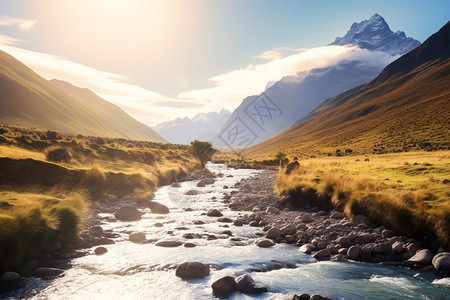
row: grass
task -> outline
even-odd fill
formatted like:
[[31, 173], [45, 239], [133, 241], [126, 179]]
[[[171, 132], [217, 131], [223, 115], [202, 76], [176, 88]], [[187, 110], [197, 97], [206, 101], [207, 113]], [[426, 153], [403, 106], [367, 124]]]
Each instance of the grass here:
[[[62, 234], [64, 241], [74, 239], [83, 227], [91, 202], [104, 201], [108, 194], [115, 194], [119, 199], [126, 195], [139, 202], [151, 200], [154, 191], [158, 186], [172, 182], [174, 179], [199, 169], [201, 164], [197, 159], [187, 152], [187, 146], [179, 145], [171, 145], [142, 141], [67, 135], [58, 133], [58, 138], [53, 140], [44, 139], [46, 132], [34, 129], [0, 125], [0, 272], [8, 270], [24, 270], [26, 260], [42, 257], [49, 243], [54, 242], [57, 236]], [[58, 148], [66, 148], [72, 157], [71, 161], [58, 163], [46, 161], [47, 152]]]
[[436, 152], [416, 152], [358, 156], [314, 158], [303, 160], [299, 169], [289, 176], [280, 171], [275, 184], [275, 190], [280, 195], [291, 195], [299, 206], [309, 205], [314, 206], [332, 206], [342, 211], [351, 218], [358, 214], [368, 215], [372, 220], [406, 235], [411, 235], [419, 239], [432, 240], [436, 238], [445, 248], [450, 249], [450, 185], [444, 182], [450, 174], [450, 151], [440, 151]]

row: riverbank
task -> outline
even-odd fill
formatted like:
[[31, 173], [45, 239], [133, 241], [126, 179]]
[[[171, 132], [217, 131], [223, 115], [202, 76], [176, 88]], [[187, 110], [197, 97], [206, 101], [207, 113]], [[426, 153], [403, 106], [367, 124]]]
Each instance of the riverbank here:
[[[323, 210], [319, 207], [307, 205], [303, 208], [294, 208], [295, 199], [287, 196], [280, 200], [272, 188], [278, 176], [277, 172], [272, 170], [266, 170], [251, 178], [244, 180], [237, 185], [239, 192], [234, 194], [229, 200], [231, 209], [250, 211], [235, 222], [239, 224], [261, 227], [265, 233], [266, 238], [276, 243], [282, 243], [293, 244], [300, 247], [301, 252], [313, 255], [316, 259], [351, 260], [417, 268], [429, 271], [437, 270], [441, 275], [450, 275], [448, 268], [443, 268], [432, 260], [442, 255], [424, 248], [424, 242], [397, 233], [379, 224], [371, 222], [370, 218], [364, 215], [355, 215], [352, 220], [346, 218], [344, 213], [334, 210]], [[446, 260], [450, 259], [450, 255], [447, 251]], [[444, 251], [440, 248], [439, 253]]]

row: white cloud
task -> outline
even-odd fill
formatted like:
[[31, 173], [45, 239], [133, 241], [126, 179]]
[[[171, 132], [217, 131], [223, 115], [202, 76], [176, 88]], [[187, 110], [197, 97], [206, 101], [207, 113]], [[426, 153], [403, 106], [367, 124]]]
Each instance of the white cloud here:
[[[359, 61], [366, 64], [375, 64], [383, 66], [396, 58], [381, 52], [372, 52], [367, 50], [361, 49], [356, 46], [326, 46], [309, 49], [288, 49], [281, 47], [273, 51], [265, 52], [258, 56], [265, 58], [273, 57], [274, 59], [264, 63], [254, 65], [250, 65], [245, 68], [236, 70], [210, 78], [210, 80], [214, 82], [215, 86], [211, 88], [202, 89], [187, 91], [179, 94], [179, 98], [192, 99], [198, 101], [204, 101], [209, 103], [206, 110], [218, 110], [222, 108], [232, 110], [236, 108], [246, 96], [259, 94], [264, 91], [268, 84], [281, 79], [282, 77], [297, 74], [298, 72], [335, 65], [346, 60]], [[290, 50], [298, 52], [281, 58], [280, 50]]]
[[37, 20], [30, 20], [15, 18], [6, 17], [2, 17], [1, 19], [0, 17], [0, 24], [1, 26], [18, 27], [20, 30], [27, 31], [27, 32], [35, 26], [37, 22]]

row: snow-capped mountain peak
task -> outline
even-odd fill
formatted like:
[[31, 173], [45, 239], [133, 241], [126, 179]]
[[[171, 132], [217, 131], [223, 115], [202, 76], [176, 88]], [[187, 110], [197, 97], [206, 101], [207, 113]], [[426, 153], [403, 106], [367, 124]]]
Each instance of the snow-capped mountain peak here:
[[386, 22], [383, 17], [376, 13], [368, 20], [365, 20], [358, 23], [353, 23], [350, 29], [344, 37], [337, 37], [331, 45], [343, 45], [352, 44], [357, 45], [364, 49], [382, 51], [394, 55], [403, 54], [411, 50], [420, 45], [420, 42], [411, 38], [407, 37], [403, 31], [398, 31], [394, 33]]

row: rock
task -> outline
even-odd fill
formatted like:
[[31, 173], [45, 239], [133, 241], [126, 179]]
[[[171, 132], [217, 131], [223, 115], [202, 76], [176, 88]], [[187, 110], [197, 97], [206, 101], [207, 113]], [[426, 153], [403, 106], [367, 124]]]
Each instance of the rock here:
[[323, 249], [319, 251], [313, 255], [313, 258], [318, 259], [329, 258], [331, 254], [329, 249]]
[[184, 245], [185, 248], [190, 248], [197, 247], [197, 244], [195, 243], [190, 242], [186, 242]]
[[347, 255], [350, 259], [354, 260], [357, 260], [359, 256], [360, 252], [360, 250], [359, 246], [352, 246], [348, 249], [347, 254]]
[[302, 245], [299, 249], [300, 252], [307, 254], [311, 254], [312, 252], [317, 250], [317, 249], [314, 244], [311, 244], [310, 243]]
[[272, 214], [280, 214], [280, 213], [279, 209], [273, 206], [269, 206], [266, 210], [267, 213]]
[[270, 247], [275, 245], [276, 244], [271, 241], [272, 240], [266, 239], [264, 239], [257, 241], [257, 246], [260, 247]]
[[121, 207], [115, 212], [115, 216], [117, 220], [126, 221], [135, 221], [141, 219], [141, 217], [143, 213], [138, 210], [138, 209], [134, 207], [129, 205], [126, 205]]
[[182, 245], [183, 243], [181, 241], [177, 240], [161, 240], [155, 243], [155, 245], [159, 247], [177, 247]]
[[399, 241], [397, 241], [393, 243], [391, 247], [393, 253], [395, 254], [399, 254], [403, 252], [404, 243]]
[[179, 188], [182, 186], [177, 182], [176, 182], [172, 184], [171, 187]]
[[233, 225], [239, 227], [243, 226], [243, 221], [238, 219], [234, 221]]
[[226, 184], [225, 186], [224, 184], [223, 189], [228, 189], [229, 188]]
[[394, 237], [395, 236], [395, 232], [394, 231], [385, 229], [385, 230], [382, 231], [382, 238], [386, 238], [385, 239]]
[[206, 276], [210, 273], [210, 269], [209, 266], [199, 262], [193, 261], [195, 262], [185, 262], [179, 265], [176, 269], [176, 276], [177, 276], [184, 279], [197, 278], [201, 278]]
[[39, 278], [54, 277], [59, 275], [63, 273], [64, 271], [64, 270], [56, 268], [50, 268], [40, 267], [42, 268], [37, 268], [33, 273], [34, 276]]
[[450, 252], [442, 252], [434, 256], [432, 260], [432, 264], [436, 270], [441, 276], [445, 276], [449, 277], [450, 275]]
[[151, 213], [162, 214], [167, 214], [170, 212], [168, 207], [160, 203], [154, 201], [150, 201], [148, 204], [148, 206], [151, 210]]
[[139, 243], [143, 242], [146, 238], [146, 237], [145, 233], [141, 232], [134, 232], [129, 235], [129, 240], [134, 243]]
[[59, 148], [48, 152], [46, 158], [48, 161], [57, 162], [67, 162], [71, 160], [71, 157], [66, 148]]
[[332, 299], [316, 294], [312, 295], [309, 299], [310, 300], [330, 300]]
[[16, 289], [20, 287], [20, 283], [21, 277], [18, 273], [14, 272], [4, 272], [0, 277], [0, 293], [4, 291], [7, 291]]
[[367, 234], [363, 234], [359, 236], [359, 238], [362, 242], [367, 243], [374, 241], [377, 238], [375, 234], [371, 234], [365, 233]]
[[373, 243], [369, 243], [365, 245], [360, 249], [360, 253], [359, 258], [362, 260], [368, 260], [371, 258], [372, 258], [373, 251], [373, 247], [376, 245]]
[[375, 254], [379, 254], [383, 255], [386, 254], [390, 252], [391, 248], [389, 244], [379, 243], [378, 243], [373, 247], [373, 251]]
[[295, 294], [290, 297], [290, 300], [308, 300], [310, 299], [310, 295], [305, 293], [299, 295]]
[[206, 215], [210, 217], [220, 217], [224, 215], [218, 210], [216, 209], [212, 209], [208, 210], [208, 211]]
[[353, 221], [357, 224], [364, 224], [368, 225], [370, 224], [370, 220], [367, 216], [363, 215], [358, 215], [354, 217]]
[[235, 283], [236, 281], [236, 287], [237, 291], [244, 293], [257, 294], [267, 292], [267, 289], [264, 287], [259, 285], [255, 285], [253, 278], [250, 275], [246, 274], [240, 276], [236, 278]]
[[212, 178], [206, 178], [201, 180], [200, 180], [198, 184], [197, 183], [197, 187], [205, 187], [207, 185], [216, 183], [214, 182], [216, 181]]
[[57, 132], [53, 131], [47, 131], [46, 134], [46, 139], [52, 140], [56, 140], [57, 138]]
[[418, 251], [413, 257], [412, 257], [404, 262], [404, 265], [407, 267], [420, 268], [424, 268], [423, 267], [431, 264], [433, 259], [433, 255], [430, 250], [426, 249]]
[[275, 239], [281, 236], [282, 235], [282, 231], [278, 228], [276, 227], [272, 227], [271, 229], [267, 231], [266, 236], [266, 238], [271, 239]]
[[200, 194], [200, 192], [196, 190], [190, 190], [186, 192], [185, 191], [185, 195], [196, 195]]
[[302, 218], [302, 222], [307, 223], [309, 223], [313, 221], [313, 218], [311, 214], [309, 213], [305, 213]]
[[93, 237], [100, 237], [104, 235], [104, 232], [102, 227], [98, 225], [90, 227], [89, 232]]
[[118, 197], [114, 194], [108, 194], [106, 197], [107, 201], [111, 202], [115, 202], [118, 201]]
[[337, 211], [333, 213], [330, 217], [334, 219], [342, 219], [344, 218], [344, 214], [340, 212]]
[[97, 247], [94, 251], [95, 254], [97, 255], [101, 255], [106, 253], [109, 251], [104, 247]]
[[225, 276], [215, 281], [212, 285], [212, 289], [215, 294], [226, 295], [230, 294], [236, 291], [236, 283], [234, 278], [230, 276]]
[[419, 250], [419, 247], [414, 243], [408, 243], [406, 246], [407, 251], [411, 252], [415, 252]]
[[226, 223], [233, 223], [233, 220], [227, 217], [223, 217], [219, 218], [216, 220], [217, 222]]

